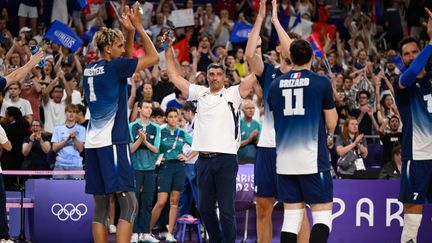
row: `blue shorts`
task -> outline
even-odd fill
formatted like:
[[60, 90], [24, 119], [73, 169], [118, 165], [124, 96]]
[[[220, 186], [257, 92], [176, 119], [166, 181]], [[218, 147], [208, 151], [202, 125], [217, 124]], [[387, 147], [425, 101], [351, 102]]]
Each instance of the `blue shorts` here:
[[157, 192], [166, 192], [168, 193], [172, 191], [176, 191], [181, 192], [184, 190], [186, 177], [186, 172], [185, 163], [178, 160], [170, 160], [165, 162], [160, 166], [157, 178]]
[[85, 191], [89, 194], [104, 195], [116, 192], [129, 191], [135, 191], [135, 186], [134, 171], [131, 163], [129, 145], [127, 144], [117, 144], [99, 148], [85, 148], [85, 172], [86, 186]]
[[432, 202], [432, 160], [410, 160], [406, 161], [402, 161], [401, 178], [400, 180], [401, 182], [399, 200], [404, 203], [417, 204], [423, 204], [426, 202], [426, 198], [430, 202]]
[[277, 184], [276, 161], [276, 148], [257, 147], [257, 151], [256, 160], [254, 171], [254, 181], [255, 193], [256, 197], [270, 197], [277, 198], [278, 195], [277, 190]]
[[313, 174], [301, 175], [278, 175], [278, 187], [279, 199], [285, 203], [297, 203], [304, 202], [308, 204], [328, 203], [333, 201], [333, 183], [330, 171], [324, 171], [317, 173]]

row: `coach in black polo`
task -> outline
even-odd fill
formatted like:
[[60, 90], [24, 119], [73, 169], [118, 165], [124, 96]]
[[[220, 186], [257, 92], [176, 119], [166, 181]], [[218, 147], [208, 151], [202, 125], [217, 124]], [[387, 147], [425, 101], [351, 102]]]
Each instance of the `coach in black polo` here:
[[[191, 84], [179, 74], [174, 59], [172, 48], [168, 48], [166, 52], [166, 61], [169, 78], [182, 93], [186, 97], [197, 102], [197, 109], [192, 149], [200, 152], [196, 163], [197, 173], [197, 180], [200, 204], [199, 209], [200, 213], [208, 231], [210, 242], [218, 242], [231, 243], [235, 242], [236, 229], [235, 222], [235, 210], [236, 176], [238, 168], [237, 159], [237, 152], [240, 143], [239, 126], [239, 108], [243, 98], [250, 94], [257, 80], [254, 74], [248, 75], [240, 84], [226, 89], [224, 85], [225, 75], [225, 67], [218, 63], [212, 63], [207, 68], [208, 87]], [[216, 202], [219, 208], [220, 222], [216, 213]]]

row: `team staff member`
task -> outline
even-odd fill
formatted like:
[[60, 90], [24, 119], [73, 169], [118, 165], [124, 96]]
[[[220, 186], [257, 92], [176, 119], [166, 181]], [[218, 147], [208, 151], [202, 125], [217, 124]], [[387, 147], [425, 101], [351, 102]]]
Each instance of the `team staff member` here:
[[[168, 73], [170, 81], [181, 91], [183, 96], [197, 101], [197, 112], [192, 147], [192, 151], [199, 151], [199, 156], [196, 163], [200, 205], [199, 211], [208, 231], [210, 242], [224, 242], [228, 243], [235, 242], [236, 231], [235, 220], [235, 207], [236, 177], [238, 169], [237, 154], [240, 142], [239, 121], [239, 110], [242, 99], [248, 96], [256, 83], [255, 73], [246, 76], [240, 84], [227, 89], [223, 86], [226, 78], [226, 71], [224, 65], [217, 63], [213, 63], [207, 66], [207, 78], [209, 87], [191, 84], [180, 75], [175, 63], [171, 40], [168, 40], [170, 48], [165, 53]], [[218, 206], [220, 214], [220, 220], [216, 213], [216, 202]], [[165, 41], [166, 35], [162, 39]]]
[[[277, 190], [276, 157], [276, 145], [273, 119], [269, 110], [269, 105], [267, 100], [270, 86], [274, 79], [289, 71], [292, 67], [288, 52], [293, 38], [297, 39], [301, 37], [296, 36], [291, 33], [288, 35], [278, 20], [277, 11], [277, 5], [276, 1], [272, 1], [272, 20], [278, 35], [280, 43], [276, 48], [280, 58], [280, 66], [276, 67], [269, 63], [264, 63], [262, 57], [259, 34], [266, 14], [266, 0], [261, 0], [259, 11], [257, 18], [248, 40], [245, 53], [250, 68], [259, 78], [259, 84], [263, 90], [264, 112], [264, 118], [262, 124], [262, 130], [258, 141], [254, 175], [257, 218], [257, 232], [258, 242], [270, 242], [272, 238], [272, 217], [273, 207], [278, 195]], [[304, 243], [309, 241], [309, 224], [307, 216], [305, 214], [302, 225], [301, 230], [298, 236], [298, 242]]]
[[135, 177], [136, 185], [135, 190], [139, 205], [139, 210], [136, 218], [134, 224], [133, 234], [131, 239], [131, 243], [140, 241], [151, 242], [160, 242], [151, 233], [151, 229], [149, 226], [156, 184], [155, 163], [158, 155], [160, 143], [160, 127], [149, 120], [152, 110], [152, 102], [150, 101], [141, 100], [138, 104], [138, 112], [141, 116], [136, 121], [129, 124], [129, 129], [132, 142], [131, 147], [132, 157], [132, 161], [135, 173]]
[[[197, 208], [199, 208], [199, 200], [197, 184], [196, 179], [196, 172], [195, 163], [199, 156], [196, 156], [185, 162], [186, 170], [186, 174], [185, 187], [180, 197], [179, 207], [179, 216], [190, 214], [190, 209], [194, 200]], [[193, 137], [195, 124], [195, 114], [196, 116], [195, 106], [192, 102], [188, 101], [182, 106], [181, 113], [186, 122], [185, 129], [191, 137]], [[191, 147], [186, 145], [183, 149], [186, 154], [192, 153]]]
[[306, 40], [296, 40], [291, 43], [290, 50], [290, 58], [293, 64], [291, 71], [274, 80], [270, 87], [268, 99], [270, 109], [273, 113], [275, 123], [277, 159], [278, 189], [278, 198], [284, 202], [284, 217], [281, 235], [281, 242], [288, 243], [297, 242], [297, 238], [305, 212], [305, 204], [309, 204], [312, 211], [313, 225], [310, 236], [310, 243], [316, 243], [327, 242], [332, 223], [332, 212], [333, 190], [332, 178], [330, 172], [331, 166], [329, 159], [326, 130], [333, 135], [337, 121], [337, 117], [331, 84], [329, 80], [310, 71], [313, 58], [313, 50]]
[[165, 242], [177, 242], [173, 235], [174, 228], [178, 212], [178, 206], [181, 192], [183, 191], [186, 177], [185, 164], [184, 162], [189, 160], [194, 157], [198, 153], [194, 152], [187, 156], [182, 152], [184, 144], [192, 145], [192, 137], [184, 130], [178, 127], [178, 109], [170, 107], [166, 110], [165, 114], [167, 122], [167, 126], [161, 129], [161, 137], [160, 152], [163, 156], [164, 160], [159, 170], [157, 178], [157, 182], [158, 196], [157, 201], [152, 211], [152, 215], [150, 223], [150, 229], [152, 229], [158, 220], [162, 210], [164, 208], [169, 195], [170, 200], [170, 204], [168, 226], [168, 233], [164, 236], [166, 237]]
[[[154, 65], [159, 61], [158, 54], [153, 44], [142, 27], [141, 22], [142, 17], [137, 3], [131, 11], [126, 5], [125, 12], [120, 19], [120, 23], [127, 31], [127, 41], [125, 46], [123, 33], [116, 29], [103, 28], [94, 34], [93, 43], [99, 50], [101, 59], [95, 62], [90, 62], [84, 71], [84, 86], [86, 99], [91, 115], [87, 130], [85, 146], [86, 170], [86, 193], [93, 194], [95, 203], [92, 228], [94, 241], [100, 243], [108, 241], [107, 230], [107, 223], [110, 195], [116, 193], [120, 208], [120, 216], [116, 234], [116, 243], [130, 243], [133, 225], [137, 210], [137, 201], [134, 193], [135, 189], [134, 171], [131, 165], [129, 148], [130, 136], [128, 132], [127, 99], [127, 78], [131, 77], [133, 73]], [[130, 57], [133, 45], [133, 37], [136, 29], [142, 43], [145, 55], [137, 59], [120, 58], [124, 53]]]
[[399, 109], [403, 125], [402, 132], [403, 139], [402, 150], [402, 160], [401, 183], [399, 200], [404, 203], [404, 225], [401, 237], [401, 243], [412, 242], [417, 242], [417, 235], [422, 219], [423, 204], [425, 204], [427, 199], [431, 201], [432, 195], [429, 189], [431, 185], [432, 167], [432, 95], [431, 74], [425, 71], [425, 67], [432, 54], [432, 12], [425, 8], [428, 15], [427, 30], [429, 41], [420, 53], [420, 43], [416, 39], [409, 37], [402, 40], [400, 44], [400, 51], [404, 65], [409, 67], [402, 75], [399, 80], [395, 80], [393, 85], [395, 93], [397, 106]]

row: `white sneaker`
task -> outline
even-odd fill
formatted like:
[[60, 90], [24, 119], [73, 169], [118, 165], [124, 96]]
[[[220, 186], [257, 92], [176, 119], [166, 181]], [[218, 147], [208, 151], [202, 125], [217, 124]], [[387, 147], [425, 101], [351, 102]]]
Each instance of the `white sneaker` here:
[[165, 239], [166, 242], [177, 242], [177, 241], [171, 233], [167, 233]]
[[131, 241], [129, 242], [134, 243], [138, 243], [138, 234], [137, 233], [133, 233], [131, 237]]
[[143, 233], [145, 234], [140, 234], [141, 238], [140, 236], [140, 241], [147, 242], [155, 243], [159, 243], [160, 241], [153, 236], [154, 235], [147, 233]]
[[111, 234], [115, 234], [116, 232], [116, 226], [112, 224], [110, 225], [109, 226], [109, 233]]
[[14, 241], [10, 240], [11, 239], [5, 240], [7, 239], [2, 239], [1, 238], [0, 243], [14, 243]]
[[164, 232], [160, 232], [159, 235], [159, 239], [161, 240], [165, 240], [167, 236], [169, 233], [165, 231]]

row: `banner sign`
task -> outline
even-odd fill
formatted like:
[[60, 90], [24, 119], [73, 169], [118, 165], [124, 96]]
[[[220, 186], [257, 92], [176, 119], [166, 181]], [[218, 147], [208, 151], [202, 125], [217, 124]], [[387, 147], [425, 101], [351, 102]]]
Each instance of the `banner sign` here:
[[[328, 242], [345, 242], [360, 243], [369, 242], [373, 243], [378, 242], [399, 242], [403, 224], [403, 207], [402, 203], [398, 201], [400, 182], [393, 180], [334, 180], [334, 190], [333, 225], [331, 234]], [[237, 192], [236, 197], [236, 202], [250, 202], [254, 195], [253, 185], [254, 181], [254, 165], [239, 165], [236, 188]], [[429, 231], [432, 227], [432, 207], [425, 205], [422, 223], [418, 235], [418, 242], [432, 242], [432, 235]], [[279, 233], [281, 226], [274, 220], [273, 226]], [[273, 236], [274, 242], [279, 242], [280, 233]], [[276, 210], [273, 214], [273, 219], [276, 218], [275, 214], [284, 213]], [[309, 217], [311, 225], [313, 218]], [[249, 239], [253, 238], [251, 234]]]
[[34, 205], [33, 218], [30, 223], [32, 225], [31, 236], [33, 242], [92, 242], [92, 231], [91, 233], [93, 210], [93, 196], [85, 194], [85, 180], [56, 180], [34, 179], [30, 179], [26, 182], [27, 196], [33, 198]]

